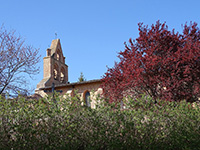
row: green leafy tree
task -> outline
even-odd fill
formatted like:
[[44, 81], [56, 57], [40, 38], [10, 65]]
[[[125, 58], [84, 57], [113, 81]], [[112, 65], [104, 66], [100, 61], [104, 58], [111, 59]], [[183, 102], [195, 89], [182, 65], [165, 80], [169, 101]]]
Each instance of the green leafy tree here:
[[86, 79], [83, 74], [83, 72], [81, 72], [79, 79], [78, 77], [78, 82], [82, 82], [87, 80]]

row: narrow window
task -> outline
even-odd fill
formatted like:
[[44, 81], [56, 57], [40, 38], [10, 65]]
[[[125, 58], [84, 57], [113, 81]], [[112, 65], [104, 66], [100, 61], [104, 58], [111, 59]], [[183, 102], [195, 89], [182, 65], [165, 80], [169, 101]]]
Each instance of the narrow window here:
[[63, 67], [61, 69], [61, 76], [60, 74], [61, 80], [60, 78], [61, 83], [65, 83], [65, 71]]
[[61, 51], [58, 49], [56, 53], [56, 59], [60, 61], [61, 61]]
[[85, 99], [84, 97], [86, 104], [87, 107], [91, 107], [90, 100], [90, 93], [87, 91], [85, 94]]
[[54, 78], [55, 80], [59, 80], [59, 76], [58, 65], [56, 64], [55, 63], [53, 72]]
[[59, 53], [57, 53], [57, 58], [56, 56], [57, 60], [59, 60], [60, 56], [59, 57]]

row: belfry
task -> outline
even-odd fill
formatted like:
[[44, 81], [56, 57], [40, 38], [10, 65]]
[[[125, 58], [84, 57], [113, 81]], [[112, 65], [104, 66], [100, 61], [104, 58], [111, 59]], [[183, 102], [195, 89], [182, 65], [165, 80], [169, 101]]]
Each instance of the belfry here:
[[[68, 80], [68, 67], [65, 63], [65, 58], [63, 54], [63, 51], [61, 46], [60, 39], [56, 39], [54, 40], [53, 40], [50, 47], [46, 51], [46, 57], [43, 58], [43, 78], [37, 85], [35, 92], [43, 97], [48, 94], [50, 94], [52, 87], [53, 84], [56, 91], [58, 91], [63, 95], [65, 95], [74, 96], [74, 93], [75, 89], [78, 95], [79, 95], [83, 105], [87, 105], [89, 107], [95, 108], [95, 99], [96, 95], [101, 94], [102, 94], [102, 90], [100, 87], [101, 83], [101, 79], [91, 80], [87, 81], [70, 83]], [[89, 98], [90, 96], [90, 100], [89, 102]]]
[[65, 58], [63, 55], [62, 49], [61, 47], [60, 40], [58, 39], [54, 40], [53, 40], [50, 47], [46, 50], [47, 54], [47, 56], [43, 58], [43, 78], [41, 82], [37, 85], [37, 88], [45, 87], [47, 86], [51, 86], [53, 82], [56, 85], [68, 83], [68, 67], [65, 63]]

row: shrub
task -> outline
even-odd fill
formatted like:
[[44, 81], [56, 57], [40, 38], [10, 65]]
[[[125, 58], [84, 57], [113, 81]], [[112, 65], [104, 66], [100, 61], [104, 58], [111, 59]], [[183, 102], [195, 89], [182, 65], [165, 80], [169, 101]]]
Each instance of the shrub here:
[[62, 98], [57, 95], [56, 98], [57, 103], [54, 103], [51, 96], [36, 101], [34, 100], [28, 100], [21, 98], [16, 101], [14, 100], [6, 100], [1, 97], [0, 106], [0, 149], [198, 149], [200, 146], [200, 118], [199, 114], [200, 110], [198, 106], [193, 107], [185, 101], [179, 102], [158, 101], [155, 105], [153, 99], [143, 95], [140, 99], [124, 98], [124, 104], [127, 108], [122, 110], [119, 105], [106, 103], [103, 99], [99, 99], [100, 102], [96, 109], [92, 109], [79, 105], [79, 100], [76, 98], [66, 97], [68, 98]]

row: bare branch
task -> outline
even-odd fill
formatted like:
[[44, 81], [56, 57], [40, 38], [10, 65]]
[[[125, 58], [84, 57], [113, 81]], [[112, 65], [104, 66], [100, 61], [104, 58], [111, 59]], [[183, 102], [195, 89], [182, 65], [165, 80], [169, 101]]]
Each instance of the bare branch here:
[[[4, 26], [0, 26], [0, 64], [1, 62], [0, 69], [0, 94], [6, 91], [15, 93], [19, 91], [27, 91], [27, 89], [21, 88], [25, 86], [25, 84], [26, 78], [22, 74], [26, 74], [30, 76], [32, 75], [36, 75], [39, 71], [39, 67], [36, 66], [40, 60], [40, 56], [38, 56], [39, 51], [31, 46], [29, 45], [25, 45], [25, 41], [19, 36], [16, 36], [15, 31], [7, 31]], [[19, 85], [24, 85], [22, 86]]]

